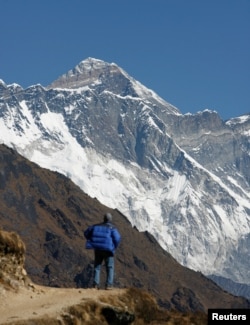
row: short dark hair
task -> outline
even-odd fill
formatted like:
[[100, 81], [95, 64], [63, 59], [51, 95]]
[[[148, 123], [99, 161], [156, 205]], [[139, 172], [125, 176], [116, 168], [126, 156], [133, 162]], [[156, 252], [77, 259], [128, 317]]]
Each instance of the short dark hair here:
[[111, 222], [112, 221], [112, 217], [111, 213], [105, 213], [104, 218], [104, 222]]

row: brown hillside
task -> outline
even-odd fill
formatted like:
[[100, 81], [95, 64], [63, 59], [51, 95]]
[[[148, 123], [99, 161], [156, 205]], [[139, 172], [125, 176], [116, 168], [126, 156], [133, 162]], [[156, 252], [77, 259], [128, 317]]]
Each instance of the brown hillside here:
[[146, 292], [134, 288], [126, 289], [115, 289], [111, 291], [106, 291], [90, 289], [58, 288], [54, 288], [36, 285], [30, 281], [24, 269], [25, 251], [25, 245], [17, 234], [12, 232], [7, 232], [0, 230], [0, 324], [23, 325], [35, 324], [39, 325], [70, 325], [74, 324], [105, 325], [127, 325], [131, 324], [135, 325], [148, 324], [174, 324], [189, 324], [191, 320], [194, 325], [206, 324], [206, 313], [185, 313], [185, 314], [164, 310], [159, 308], [154, 298]]
[[71, 287], [86, 288], [92, 284], [93, 258], [93, 252], [84, 249], [85, 241], [83, 233], [87, 226], [93, 223], [99, 222], [106, 211], [110, 211], [114, 217], [114, 221], [122, 236], [122, 241], [116, 255], [116, 288], [132, 287], [140, 288], [152, 293], [157, 299], [161, 306], [172, 308], [182, 311], [205, 311], [209, 308], [249, 308], [249, 302], [245, 299], [233, 296], [219, 288], [216, 284], [199, 273], [183, 267], [157, 244], [156, 240], [148, 233], [141, 233], [134, 229], [125, 217], [117, 210], [112, 210], [84, 193], [68, 179], [60, 174], [43, 169], [25, 159], [12, 150], [2, 145], [0, 149], [0, 202], [1, 206], [0, 217], [0, 223], [4, 230], [17, 232], [26, 244], [26, 260], [25, 267], [32, 280], [37, 284], [55, 287]]

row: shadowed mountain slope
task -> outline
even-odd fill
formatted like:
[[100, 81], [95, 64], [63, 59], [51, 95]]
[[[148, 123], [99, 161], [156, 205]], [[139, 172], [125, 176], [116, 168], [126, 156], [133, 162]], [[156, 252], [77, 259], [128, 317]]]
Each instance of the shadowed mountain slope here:
[[115, 224], [119, 229], [122, 236], [122, 241], [116, 255], [116, 286], [122, 288], [131, 286], [144, 289], [152, 293], [157, 299], [161, 306], [168, 308], [174, 308], [181, 311], [204, 311], [208, 308], [250, 308], [249, 301], [243, 298], [235, 297], [219, 288], [216, 284], [199, 273], [183, 267], [169, 254], [164, 251], [150, 234], [146, 232], [138, 232], [118, 210], [112, 210], [82, 192], [79, 187], [60, 174], [46, 170], [27, 160], [12, 150], [1, 144], [0, 149], [0, 223], [4, 230], [17, 232], [26, 245], [26, 263], [25, 268], [33, 281], [39, 284], [58, 287], [91, 287], [93, 266], [93, 252], [84, 249], [85, 242], [83, 231], [88, 225], [101, 221], [105, 212], [110, 211], [113, 215]]

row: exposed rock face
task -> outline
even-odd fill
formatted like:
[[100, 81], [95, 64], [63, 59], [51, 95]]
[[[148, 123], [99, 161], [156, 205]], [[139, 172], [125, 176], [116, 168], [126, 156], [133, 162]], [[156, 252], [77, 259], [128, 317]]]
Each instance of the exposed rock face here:
[[[250, 119], [249, 115], [232, 119], [228, 121], [222, 121], [216, 112], [207, 110], [195, 115], [191, 115], [173, 116], [171, 126], [171, 133], [178, 144], [182, 148], [203, 166], [216, 175], [226, 184], [233, 189], [237, 182], [239, 184], [238, 189], [240, 191], [240, 186], [247, 191], [249, 187], [250, 172], [249, 165], [250, 158], [249, 157], [250, 143], [249, 139]], [[234, 179], [235, 185], [230, 180]]]
[[65, 74], [51, 84], [48, 88], [75, 89], [90, 85], [97, 86], [100, 92], [107, 90], [114, 91], [114, 93], [124, 95], [128, 93], [130, 89], [132, 89], [130, 80], [120, 72], [123, 71], [115, 64], [109, 64], [103, 61], [90, 58], [88, 59], [79, 63], [76, 67]]
[[213, 274], [210, 278], [227, 291], [233, 294], [233, 295], [242, 296], [243, 296], [250, 300], [250, 286], [245, 285], [240, 283], [235, 283], [232, 281], [228, 279], [226, 279], [222, 277], [218, 277], [214, 275]]

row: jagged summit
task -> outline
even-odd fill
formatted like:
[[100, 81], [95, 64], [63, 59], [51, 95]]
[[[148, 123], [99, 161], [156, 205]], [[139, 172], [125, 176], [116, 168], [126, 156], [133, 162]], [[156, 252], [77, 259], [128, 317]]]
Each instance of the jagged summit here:
[[7, 87], [6, 83], [1, 79], [0, 80], [0, 91], [3, 90], [5, 90]]
[[107, 73], [110, 77], [113, 74], [122, 74], [121, 70], [116, 64], [112, 63], [108, 63], [104, 61], [92, 58], [89, 57], [78, 64], [72, 69], [67, 72], [61, 76], [56, 80], [49, 85], [48, 88], [64, 88], [75, 89], [86, 86], [90, 86], [95, 84], [99, 84], [102, 82], [103, 78], [107, 76]]
[[110, 64], [101, 60], [96, 59], [92, 58], [88, 58], [82, 61], [72, 69], [65, 74], [61, 76], [56, 80], [49, 85], [49, 88], [65, 88], [74, 89], [86, 86], [89, 86], [94, 83], [100, 83], [98, 81], [102, 76], [104, 71], [109, 71], [109, 73], [117, 73], [119, 69], [114, 63]]
[[98, 95], [103, 92], [107, 92], [124, 97], [129, 96], [133, 98], [140, 98], [151, 101], [159, 105], [169, 106], [171, 113], [177, 114], [181, 114], [177, 108], [163, 100], [153, 91], [143, 85], [132, 77], [115, 63], [108, 63], [99, 59], [87, 58], [81, 62], [72, 69], [50, 84], [47, 88], [70, 89], [77, 89], [87, 87], [93, 90], [93, 88]]

